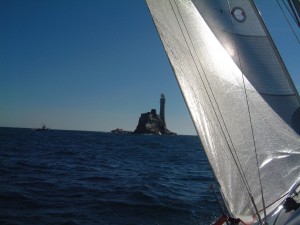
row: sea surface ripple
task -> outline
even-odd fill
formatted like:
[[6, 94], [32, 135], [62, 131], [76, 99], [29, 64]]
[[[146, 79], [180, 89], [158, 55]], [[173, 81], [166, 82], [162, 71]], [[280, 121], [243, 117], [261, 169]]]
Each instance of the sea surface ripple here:
[[194, 136], [162, 136], [140, 135], [122, 135], [99, 132], [70, 131], [52, 130], [44, 132], [38, 132], [31, 129], [5, 128], [0, 128], [0, 224], [5, 225], [127, 225], [183, 225], [209, 225], [220, 214], [215, 200], [209, 188], [214, 181], [209, 165], [198, 138]]

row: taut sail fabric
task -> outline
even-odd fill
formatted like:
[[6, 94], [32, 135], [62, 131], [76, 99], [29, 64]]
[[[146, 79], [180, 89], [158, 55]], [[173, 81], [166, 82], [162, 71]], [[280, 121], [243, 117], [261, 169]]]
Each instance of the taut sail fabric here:
[[[258, 15], [252, 1], [221, 0], [147, 0], [149, 9], [185, 99], [196, 128], [222, 192], [228, 208], [233, 216], [251, 220], [256, 216], [255, 205], [261, 214], [263, 210], [263, 200], [268, 211], [276, 207], [294, 183], [298, 180], [300, 172], [300, 139], [296, 131], [299, 124], [299, 96], [290, 78], [288, 73]], [[250, 197], [253, 196], [253, 202]]]

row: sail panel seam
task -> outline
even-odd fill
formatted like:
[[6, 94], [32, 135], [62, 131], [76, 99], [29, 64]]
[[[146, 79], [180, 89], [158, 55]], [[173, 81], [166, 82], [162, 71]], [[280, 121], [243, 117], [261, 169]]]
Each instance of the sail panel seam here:
[[[208, 85], [207, 89], [204, 81], [202, 77], [200, 75], [200, 79], [201, 79], [213, 110], [218, 121], [222, 132], [231, 154], [233, 158], [239, 172], [241, 176], [243, 182], [250, 197], [251, 196], [252, 196], [250, 188], [248, 183], [245, 177], [245, 174], [241, 166], [232, 141], [227, 128], [224, 120], [221, 113], [216, 100], [212, 92], [212, 90], [210, 86], [206, 75], [203, 69], [203, 67], [195, 49], [195, 48], [185, 24], [179, 9], [178, 8], [176, 1], [174, 1], [177, 9], [181, 18], [181, 20], [184, 26], [195, 53], [196, 53], [198, 60], [197, 60], [200, 64], [201, 65], [204, 76]], [[177, 21], [180, 27], [182, 33], [191, 55], [199, 75], [201, 74], [194, 57], [190, 47], [189, 48], [188, 42], [185, 36], [182, 28], [180, 25], [178, 17], [177, 17], [171, 1], [169, 1]], [[214, 102], [217, 107], [218, 111], [220, 115], [221, 119], [220, 119], [217, 113], [211, 98], [210, 95], [214, 98]], [[208, 89], [209, 87], [211, 94], [209, 94], [209, 93]], [[226, 133], [224, 130], [223, 125], [225, 127]], [[223, 124], [219, 121], [222, 120]]]
[[[245, 76], [243, 72], [243, 67], [241, 62], [241, 58], [239, 48], [237, 41], [236, 36], [233, 36], [236, 49], [237, 49], [238, 60], [240, 65], [239, 65], [241, 73], [244, 89], [244, 91], [248, 113], [249, 120], [251, 133], [253, 144], [256, 161], [257, 167], [258, 176], [261, 194], [262, 201], [263, 205], [264, 217], [265, 223], [266, 221], [266, 211], [264, 195], [262, 184], [261, 176], [259, 167], [259, 163], [257, 151], [257, 147], [255, 139], [254, 131], [251, 113], [250, 109], [249, 100], [245, 83]], [[262, 223], [261, 218], [254, 200], [252, 196], [251, 199], [256, 210], [257, 211], [257, 215], [259, 219], [260, 223]], [[238, 33], [234, 31], [236, 30], [234, 24], [232, 17], [230, 17], [230, 21], [232, 26], [233, 32]], [[228, 9], [229, 13], [231, 10], [231, 6], [229, 0], [227, 0]], [[249, 0], [250, 5], [251, 4], [251, 0]], [[254, 11], [253, 5], [251, 5]]]

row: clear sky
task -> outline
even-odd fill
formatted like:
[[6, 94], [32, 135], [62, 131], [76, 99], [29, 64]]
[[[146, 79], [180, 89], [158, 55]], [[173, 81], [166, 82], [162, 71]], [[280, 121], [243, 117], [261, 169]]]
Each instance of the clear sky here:
[[[0, 0], [0, 126], [11, 127], [26, 127], [31, 128], [40, 127], [43, 122], [52, 129], [90, 130], [97, 131], [109, 131], [118, 127], [132, 131], [136, 128], [140, 114], [149, 111], [153, 108], [159, 109], [160, 94], [164, 93], [166, 97], [166, 121], [169, 129], [180, 134], [192, 134], [196, 133], [178, 86], [144, 0], [119, 0], [113, 1], [91, 0]], [[275, 0], [255, 0], [260, 7], [276, 43], [298, 88], [300, 87], [299, 62], [299, 45], [285, 22], [282, 14], [274, 16], [279, 9]], [[297, 34], [300, 38], [299, 29]]]

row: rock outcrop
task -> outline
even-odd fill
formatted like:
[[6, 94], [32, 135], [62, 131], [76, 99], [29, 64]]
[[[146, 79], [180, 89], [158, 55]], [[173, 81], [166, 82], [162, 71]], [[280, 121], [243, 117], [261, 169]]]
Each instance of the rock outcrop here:
[[170, 135], [176, 135], [176, 133], [169, 131], [166, 127], [164, 122], [158, 114], [157, 114], [155, 109], [152, 109], [151, 112], [144, 113], [140, 116], [138, 124], [134, 132], [136, 134], [143, 134]]
[[121, 134], [125, 134], [132, 133], [132, 131], [127, 131], [122, 129], [122, 128], [118, 128], [116, 129], [111, 131], [111, 133]]

